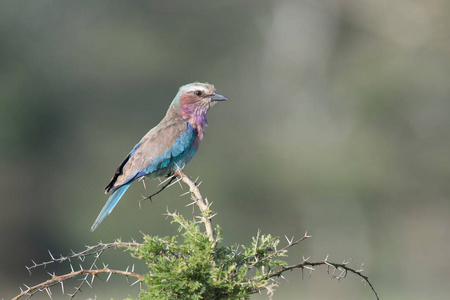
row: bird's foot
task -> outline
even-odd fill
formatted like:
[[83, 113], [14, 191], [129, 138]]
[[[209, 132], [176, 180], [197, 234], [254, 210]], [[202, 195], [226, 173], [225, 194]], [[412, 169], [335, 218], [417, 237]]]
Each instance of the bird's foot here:
[[[165, 189], [178, 182], [180, 180], [173, 182], [175, 178], [176, 178], [179, 176], [179, 172], [177, 171], [172, 175], [171, 175], [170, 179], [168, 179], [167, 183], [166, 183], [156, 192], [148, 196], [142, 196], [143, 198], [139, 200], [139, 208], [141, 208], [141, 202], [147, 200], [153, 201], [152, 200], [152, 198], [160, 193]], [[163, 183], [165, 182], [164, 180]]]

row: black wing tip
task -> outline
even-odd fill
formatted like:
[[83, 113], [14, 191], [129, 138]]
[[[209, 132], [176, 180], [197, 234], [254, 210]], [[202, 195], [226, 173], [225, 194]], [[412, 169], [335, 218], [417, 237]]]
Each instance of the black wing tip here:
[[[107, 194], [110, 192], [118, 188], [115, 188], [114, 186], [119, 176], [123, 174], [123, 168], [128, 161], [131, 156], [131, 153], [127, 155], [127, 156], [124, 160], [119, 166], [116, 170], [110, 182], [105, 188], [105, 194]], [[136, 149], [136, 146], [135, 147]]]
[[103, 189], [105, 190], [105, 194], [108, 194], [111, 190], [116, 180], [111, 180], [111, 182]]

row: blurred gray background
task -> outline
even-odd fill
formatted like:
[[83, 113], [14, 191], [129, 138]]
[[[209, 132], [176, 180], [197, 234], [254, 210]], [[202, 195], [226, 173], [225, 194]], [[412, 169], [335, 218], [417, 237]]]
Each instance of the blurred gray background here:
[[[190, 216], [189, 199], [178, 195], [186, 191], [176, 185], [139, 209], [138, 199], [156, 190], [157, 181], [147, 183], [147, 190], [135, 183], [112, 213], [93, 234], [88, 230], [108, 197], [102, 192], [119, 163], [146, 132], [160, 121], [180, 85], [194, 81], [208, 81], [231, 100], [216, 106], [208, 115], [210, 125], [198, 154], [185, 170], [192, 178], [201, 177], [203, 195], [214, 201], [213, 208], [218, 214], [213, 221], [224, 229], [224, 244], [248, 243], [258, 230], [282, 237], [301, 236], [306, 231], [313, 236], [291, 251], [288, 261], [295, 264], [304, 256], [316, 261], [327, 256], [336, 263], [353, 257], [352, 268], [362, 265], [382, 299], [444, 299], [448, 297], [450, 205], [450, 81], [450, 3], [444, 0], [228, 1], [14, 1], [2, 1], [0, 7], [0, 256], [0, 298], [8, 299], [18, 294], [21, 283], [32, 285], [47, 279], [46, 271], [64, 273], [69, 270], [67, 263], [29, 274], [24, 265], [49, 259], [48, 251], [65, 254], [100, 241], [141, 239], [141, 231], [154, 235], [176, 234], [176, 225], [170, 225], [164, 214], [167, 207]], [[287, 274], [273, 299], [375, 299], [368, 287], [352, 274], [339, 283], [329, 278], [324, 267], [310, 274], [298, 271]], [[113, 278], [113, 285], [97, 280], [94, 289], [85, 288], [79, 298], [118, 299], [138, 296], [138, 286], [129, 287], [123, 278]], [[123, 268], [132, 261], [118, 249], [103, 257], [114, 268]], [[54, 292], [57, 299], [62, 298], [57, 287]], [[251, 299], [267, 299], [264, 293]], [[49, 299], [44, 293], [34, 299]]]

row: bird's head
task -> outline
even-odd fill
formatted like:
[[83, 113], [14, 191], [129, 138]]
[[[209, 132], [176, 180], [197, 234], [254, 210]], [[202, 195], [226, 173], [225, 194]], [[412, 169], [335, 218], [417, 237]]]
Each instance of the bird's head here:
[[195, 82], [180, 87], [179, 91], [172, 104], [173, 105], [179, 107], [179, 112], [182, 118], [188, 121], [198, 132], [200, 138], [203, 138], [203, 127], [208, 124], [206, 117], [208, 110], [219, 101], [224, 101], [228, 100], [225, 96], [218, 94], [212, 84]]

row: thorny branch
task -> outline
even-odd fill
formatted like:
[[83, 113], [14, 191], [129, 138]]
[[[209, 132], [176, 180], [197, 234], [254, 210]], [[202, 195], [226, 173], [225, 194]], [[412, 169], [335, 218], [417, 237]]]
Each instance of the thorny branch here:
[[198, 187], [201, 183], [193, 182], [187, 175], [186, 176], [180, 168], [177, 173], [181, 178], [181, 180], [189, 186], [190, 190], [191, 196], [196, 205], [200, 208], [202, 216], [200, 217], [200, 221], [204, 224], [206, 231], [210, 241], [214, 241], [213, 248], [218, 243], [215, 241], [214, 234], [211, 221], [211, 218], [215, 216], [210, 209], [210, 205], [207, 200], [203, 198]]
[[[364, 282], [368, 284], [376, 297], [377, 300], [379, 300], [379, 297], [373, 285], [369, 280], [368, 276], [362, 275], [362, 271], [363, 273], [362, 264], [360, 269], [356, 270], [347, 266], [351, 261], [351, 259], [344, 261], [341, 263], [335, 263], [328, 261], [328, 255], [324, 260], [317, 262], [308, 262], [308, 258], [303, 258], [302, 262], [298, 264], [287, 266], [282, 267], [278, 270], [268, 275], [268, 278], [281, 277], [284, 272], [299, 268], [303, 270], [306, 269], [310, 270], [310, 274], [314, 270], [314, 266], [328, 265], [328, 274], [330, 274], [330, 267], [334, 268], [331, 274], [333, 278], [338, 280], [345, 278], [349, 272], [353, 273], [362, 278]], [[337, 271], [341, 272], [337, 275], [335, 275]]]
[[295, 241], [293, 241], [293, 237], [291, 241], [286, 237], [286, 238], [288, 241], [288, 245], [278, 250], [275, 250], [274, 252], [260, 260], [255, 261], [255, 262], [250, 265], [249, 264], [249, 269], [253, 268], [254, 267], [258, 264], [263, 262], [273, 257], [275, 257], [282, 253], [286, 252], [287, 249], [293, 246], [310, 237], [312, 237], [307, 235], [307, 232], [305, 232], [305, 235], [299, 239]]
[[[212, 203], [208, 203], [207, 199], [202, 196], [198, 187], [200, 186], [201, 182], [197, 182], [198, 178], [194, 182], [183, 172], [182, 168], [178, 167], [177, 171], [170, 177], [160, 183], [160, 185], [163, 185], [161, 189], [149, 196], [145, 197], [139, 201], [139, 207], [141, 207], [141, 202], [150, 199], [164, 190], [164, 189], [182, 181], [189, 186], [190, 190], [188, 192], [181, 195], [191, 194], [191, 198], [194, 202], [188, 205], [194, 204], [197, 205], [200, 209], [202, 216], [197, 216], [204, 225], [208, 236], [210, 241], [214, 241], [213, 246], [214, 248], [218, 242], [215, 241], [214, 232], [210, 219], [216, 215], [211, 211], [210, 207]], [[178, 179], [174, 182], [172, 181], [176, 178]], [[144, 186], [145, 188], [145, 182], [143, 179]]]
[[[81, 291], [82, 286], [86, 283], [89, 275], [89, 273], [88, 273], [84, 275], [85, 276], [81, 279], [81, 283], [76, 287], [74, 292], [70, 297], [70, 299], [73, 299], [78, 292]], [[101, 249], [95, 256], [95, 258], [90, 267], [89, 270], [93, 270], [94, 266], [95, 267], [98, 260], [103, 253], [105, 249]], [[94, 276], [93, 277], [94, 279]]]
[[56, 262], [61, 263], [67, 261], [71, 262], [72, 259], [78, 259], [82, 262], [84, 262], [85, 258], [90, 256], [97, 255], [107, 249], [112, 248], [117, 248], [118, 246], [131, 247], [138, 247], [142, 245], [142, 244], [135, 241], [129, 242], [123, 242], [119, 240], [114, 241], [116, 242], [108, 243], [104, 243], [100, 241], [98, 244], [91, 246], [87, 245], [85, 250], [76, 253], [72, 250], [71, 255], [67, 256], [63, 256], [61, 253], [59, 257], [54, 257], [54, 255], [48, 250], [51, 260], [40, 263], [37, 263], [32, 260], [33, 265], [26, 267], [31, 276], [31, 271], [36, 268], [41, 267], [45, 267]]
[[[46, 291], [51, 298], [51, 294], [50, 287], [60, 283], [62, 290], [64, 294], [64, 281], [84, 274], [86, 276], [82, 279], [82, 283], [85, 283], [91, 286], [93, 281], [99, 274], [104, 273], [108, 273], [107, 282], [112, 274], [116, 274], [133, 277], [137, 278], [137, 281], [134, 283], [132, 285], [143, 279], [143, 276], [132, 271], [125, 271], [112, 269], [105, 267], [101, 269], [86, 269], [88, 270], [81, 269], [77, 271], [73, 271], [69, 273], [59, 276], [53, 274], [51, 279], [31, 287], [29, 287], [11, 300], [16, 300], [24, 296], [31, 296], [37, 292], [42, 291]], [[73, 294], [69, 294], [70, 298], [73, 298], [77, 292], [81, 290], [81, 284]], [[87, 281], [87, 277], [92, 274], [92, 278], [91, 282]]]
[[[49, 288], [60, 283], [63, 294], [64, 292], [64, 282], [67, 280], [75, 277], [84, 275], [80, 283], [72, 294], [69, 294], [70, 299], [73, 299], [75, 295], [79, 292], [84, 284], [91, 286], [98, 274], [103, 273], [109, 273], [107, 282], [112, 274], [117, 274], [139, 278], [137, 282], [143, 278], [142, 276], [134, 272], [134, 265], [131, 271], [125, 270], [126, 271], [111, 269], [104, 265], [102, 269], [97, 268], [96, 263], [105, 250], [112, 248], [116, 248], [120, 246], [127, 247], [140, 247], [142, 244], [135, 241], [129, 242], [121, 242], [120, 240], [110, 243], [104, 243], [100, 242], [93, 246], [86, 246], [85, 250], [76, 253], [72, 251], [71, 255], [67, 256], [60, 255], [59, 257], [55, 257], [49, 250], [49, 253], [51, 260], [40, 263], [37, 263], [32, 260], [32, 265], [26, 267], [30, 274], [33, 269], [40, 267], [44, 268], [48, 265], [58, 262], [61, 263], [66, 261], [70, 262], [71, 272], [69, 273], [58, 276], [50, 273], [51, 279], [31, 287], [25, 285], [26, 289], [22, 289], [20, 294], [12, 299], [15, 300], [25, 296], [29, 298], [39, 291], [46, 291], [50, 298], [52, 294]], [[94, 260], [88, 269], [84, 269], [80, 264], [80, 270], [75, 271], [71, 261], [78, 259], [83, 263], [88, 256], [94, 256]], [[90, 282], [88, 280], [88, 275], [92, 275], [92, 278]]]
[[[353, 259], [346, 260], [341, 263], [335, 263], [328, 261], [328, 255], [324, 260], [317, 262], [309, 262], [309, 257], [304, 259], [298, 264], [288, 266], [284, 266], [277, 270], [266, 274], [265, 277], [273, 280], [277, 277], [282, 277], [284, 280], [283, 273], [297, 269], [306, 269], [310, 270], [310, 275], [315, 269], [312, 267], [316, 266], [327, 265], [328, 267], [327, 273], [330, 274], [330, 267], [335, 268], [331, 273], [333, 279], [337, 279], [338, 281], [346, 277], [349, 272], [353, 273], [358, 276], [369, 285], [377, 300], [379, 300], [379, 297], [374, 287], [367, 276], [362, 274], [363, 270], [361, 264], [361, 268], [357, 270], [347, 266]], [[274, 252], [259, 260], [257, 260], [248, 266], [248, 269], [252, 269], [265, 261], [278, 256], [286, 252], [290, 248], [298, 244], [303, 240], [312, 237], [305, 232], [305, 235], [295, 241], [293, 236], [290, 240], [286, 235], [285, 237], [288, 243], [287, 245], [280, 249], [275, 249]], [[269, 285], [258, 287], [267, 289], [269, 295], [273, 295], [273, 287]], [[337, 275], [335, 275], [337, 271], [341, 272]], [[244, 284], [248, 284], [251, 282], [245, 282]]]

